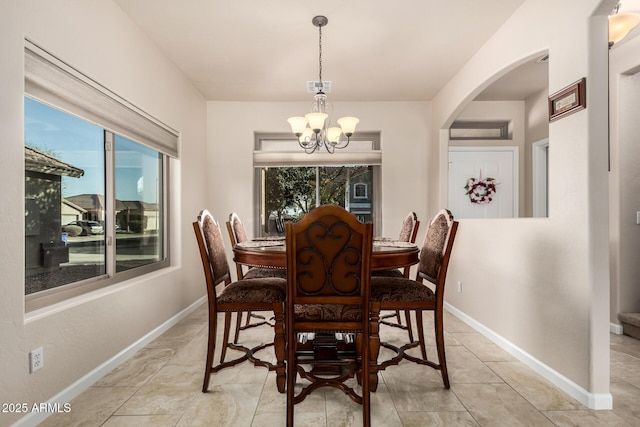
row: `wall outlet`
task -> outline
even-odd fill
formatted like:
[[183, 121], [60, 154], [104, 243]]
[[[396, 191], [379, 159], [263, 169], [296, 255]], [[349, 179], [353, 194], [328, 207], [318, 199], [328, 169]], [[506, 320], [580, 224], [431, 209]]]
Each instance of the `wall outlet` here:
[[43, 367], [44, 362], [43, 357], [43, 347], [39, 347], [29, 353], [30, 373], [33, 373]]
[[462, 282], [460, 281], [457, 282], [457, 287], [458, 293], [462, 293]]

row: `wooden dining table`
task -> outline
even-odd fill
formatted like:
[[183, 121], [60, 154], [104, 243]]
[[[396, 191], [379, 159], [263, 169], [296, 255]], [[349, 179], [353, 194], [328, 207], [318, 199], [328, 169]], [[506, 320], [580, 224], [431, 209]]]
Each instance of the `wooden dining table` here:
[[[252, 267], [278, 269], [286, 269], [286, 249], [284, 236], [258, 238], [235, 244], [233, 250], [235, 262], [241, 264]], [[385, 270], [409, 267], [419, 262], [419, 249], [416, 244], [382, 237], [374, 237], [373, 242], [371, 265], [371, 270]]]

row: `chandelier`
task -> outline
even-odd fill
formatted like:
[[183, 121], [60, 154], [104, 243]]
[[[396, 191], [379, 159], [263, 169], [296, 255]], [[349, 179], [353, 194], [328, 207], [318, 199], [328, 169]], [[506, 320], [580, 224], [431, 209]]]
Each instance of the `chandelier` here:
[[334, 153], [334, 149], [343, 149], [349, 144], [350, 138], [354, 133], [359, 120], [354, 117], [343, 117], [337, 120], [339, 127], [330, 127], [333, 105], [327, 101], [327, 95], [323, 92], [324, 86], [322, 79], [322, 27], [328, 24], [328, 19], [324, 16], [317, 16], [312, 19], [313, 25], [319, 28], [319, 81], [318, 90], [314, 97], [310, 112], [303, 117], [292, 117], [288, 119], [292, 131], [298, 139], [299, 144], [308, 155], [323, 147], [330, 153]]

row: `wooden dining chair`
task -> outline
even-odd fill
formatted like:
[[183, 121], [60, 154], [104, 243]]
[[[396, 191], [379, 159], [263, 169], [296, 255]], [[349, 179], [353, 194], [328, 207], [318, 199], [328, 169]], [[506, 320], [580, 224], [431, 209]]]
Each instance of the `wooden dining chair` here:
[[[398, 238], [399, 241], [406, 242], [415, 243], [420, 223], [415, 212], [411, 211], [402, 222]], [[408, 331], [410, 341], [413, 341], [413, 333], [410, 321], [410, 312], [405, 310], [405, 324], [403, 325], [400, 319], [400, 313], [397, 309], [394, 313], [382, 315], [380, 319], [380, 323], [386, 325], [403, 329]], [[409, 278], [410, 274], [410, 267], [408, 266], [401, 270], [397, 268], [385, 270], [376, 270], [372, 271], [372, 276], [393, 277], [402, 277]]]
[[[284, 364], [285, 348], [284, 323], [284, 304], [286, 297], [286, 279], [270, 277], [258, 279], [231, 281], [222, 235], [218, 223], [207, 210], [202, 210], [193, 225], [204, 271], [208, 300], [209, 318], [208, 345], [203, 386], [202, 391], [207, 392], [211, 375], [225, 368], [233, 366], [248, 360], [255, 364], [276, 371], [277, 387], [280, 392], [285, 392], [285, 368]], [[274, 336], [273, 341], [250, 348], [229, 341], [229, 332], [232, 313], [240, 314], [246, 312], [263, 312], [273, 312], [274, 324]], [[214, 365], [218, 313], [224, 313], [225, 322], [219, 364]], [[258, 359], [254, 353], [273, 345], [276, 359], [276, 364]], [[231, 360], [225, 361], [227, 348], [240, 351], [243, 355]]]
[[[286, 279], [286, 270], [280, 269], [249, 267], [236, 262], [236, 271], [238, 280], [268, 277], [278, 277]], [[247, 235], [244, 225], [237, 213], [233, 212], [229, 214], [229, 219], [226, 224], [232, 248], [238, 243], [241, 243], [250, 240]]]
[[[250, 267], [242, 264], [235, 261], [237, 280], [271, 277], [278, 277], [286, 280], [286, 270], [266, 268]], [[229, 219], [226, 224], [232, 249], [236, 244], [250, 240], [247, 236], [246, 230], [242, 221], [237, 213], [233, 212], [229, 214]], [[264, 324], [265, 317], [257, 313], [247, 312], [245, 324], [242, 326], [242, 319], [244, 315], [240, 313], [237, 318], [234, 336], [234, 343], [238, 343], [240, 331]], [[251, 319], [257, 319], [257, 322], [251, 322]]]
[[[417, 363], [426, 365], [441, 371], [445, 388], [450, 388], [445, 353], [443, 319], [443, 307], [446, 276], [454, 241], [457, 231], [458, 225], [450, 211], [443, 209], [430, 222], [420, 254], [420, 260], [415, 281], [402, 277], [371, 277], [371, 295], [372, 301], [380, 303], [380, 310], [410, 310], [415, 312], [418, 335], [418, 342], [411, 340], [400, 348], [383, 342], [381, 345], [396, 351], [396, 356], [383, 362], [377, 362], [374, 371], [398, 364], [403, 358]], [[422, 317], [422, 311], [433, 311], [438, 362], [431, 361], [427, 358]], [[417, 346], [421, 348], [421, 357], [415, 357], [407, 354], [406, 350]]]
[[[370, 425], [370, 365], [375, 361], [371, 359], [369, 341], [371, 336], [377, 333], [377, 304], [370, 308], [369, 292], [372, 243], [372, 223], [360, 223], [355, 216], [342, 208], [334, 205], [323, 205], [312, 210], [296, 223], [286, 222], [287, 279], [286, 330], [287, 340], [286, 373], [287, 383], [287, 426], [293, 426], [294, 405], [302, 401], [316, 389], [328, 386], [338, 388], [356, 402], [362, 404], [364, 425]], [[355, 337], [355, 354], [344, 353], [334, 348], [322, 348], [322, 359], [315, 352], [304, 351], [297, 337], [313, 332], [317, 341], [322, 334], [345, 333]], [[358, 392], [345, 381], [356, 376], [361, 384], [361, 393]], [[296, 394], [295, 386], [298, 374], [304, 382], [302, 390]], [[338, 370], [331, 376], [325, 368], [338, 366]], [[327, 358], [327, 351], [332, 355]]]

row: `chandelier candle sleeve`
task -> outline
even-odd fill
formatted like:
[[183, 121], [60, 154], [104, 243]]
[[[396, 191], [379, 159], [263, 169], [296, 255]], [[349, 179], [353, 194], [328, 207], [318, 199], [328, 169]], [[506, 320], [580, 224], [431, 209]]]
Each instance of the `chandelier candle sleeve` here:
[[[313, 25], [319, 28], [319, 78], [318, 91], [314, 97], [314, 101], [309, 112], [303, 117], [292, 117], [287, 120], [291, 127], [291, 132], [297, 136], [299, 145], [310, 155], [321, 147], [325, 148], [327, 152], [333, 153], [336, 148], [341, 149], [346, 148], [360, 120], [354, 117], [343, 117], [337, 120], [339, 127], [331, 126], [331, 118], [333, 107], [327, 100], [326, 94], [323, 92], [324, 86], [322, 79], [322, 27], [328, 24], [328, 19], [323, 16], [317, 16], [312, 19]], [[343, 134], [346, 140], [342, 139]]]

